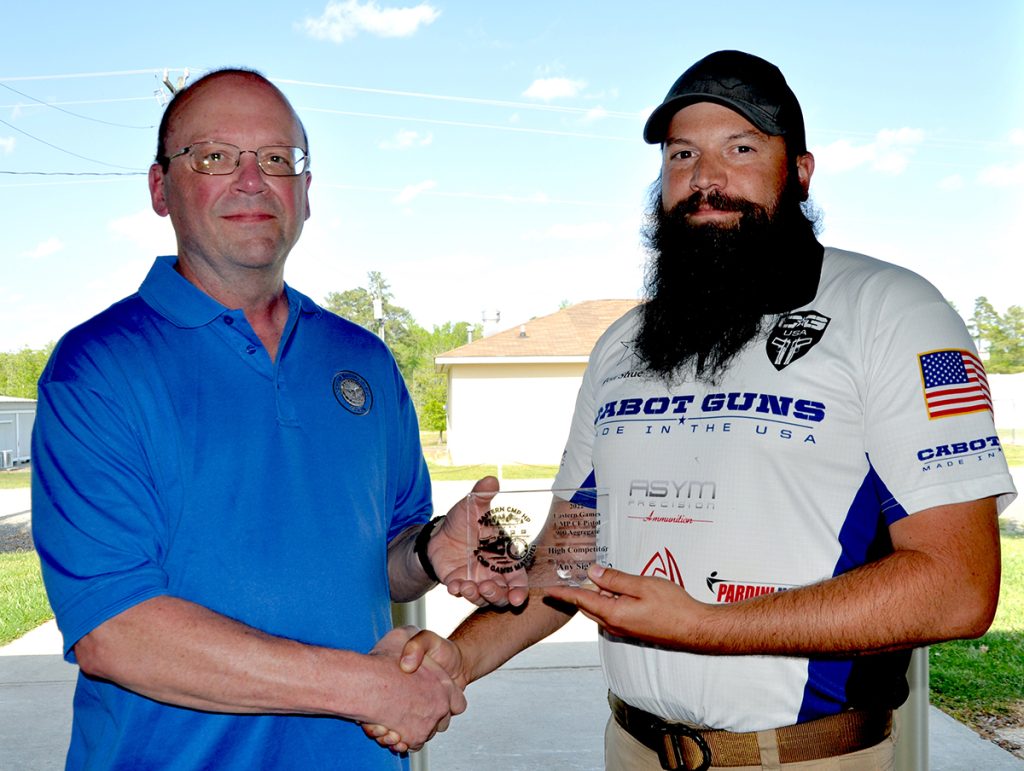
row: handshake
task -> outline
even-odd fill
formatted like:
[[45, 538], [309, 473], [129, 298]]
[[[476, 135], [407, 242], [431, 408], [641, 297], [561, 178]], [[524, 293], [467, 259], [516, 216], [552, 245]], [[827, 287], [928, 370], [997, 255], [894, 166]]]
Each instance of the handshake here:
[[[488, 476], [479, 481], [465, 504], [453, 506], [426, 544], [426, 554], [432, 569], [450, 594], [463, 597], [481, 608], [519, 608], [511, 614], [479, 613], [463, 622], [449, 640], [411, 625], [395, 629], [380, 639], [368, 655], [375, 676], [362, 696], [369, 709], [354, 717], [370, 739], [395, 752], [417, 751], [438, 732], [446, 730], [452, 717], [466, 711], [465, 686], [494, 669], [511, 656], [565, 624], [583, 598], [592, 596], [598, 587], [588, 580], [587, 590], [558, 583], [567, 579], [558, 569], [565, 568], [578, 580], [583, 565], [590, 566], [596, 553], [595, 494], [592, 506], [560, 497], [550, 498], [550, 511], [540, 511], [519, 501], [494, 507], [495, 512], [512, 512], [528, 523], [532, 519], [546, 524], [526, 548], [519, 544], [527, 535], [520, 522], [511, 533], [492, 523], [490, 505], [498, 490], [497, 479]], [[479, 625], [498, 631], [501, 641], [473, 633]], [[479, 550], [485, 552], [487, 559], [467, 559]], [[528, 606], [531, 589], [540, 591], [534, 602]], [[560, 607], [548, 606], [548, 599], [562, 602]], [[502, 570], [492, 570], [491, 563], [501, 564]], [[537, 553], [545, 557], [533, 562]], [[538, 566], [541, 572], [527, 572]]]
[[385, 686], [378, 695], [380, 717], [371, 717], [361, 723], [365, 734], [382, 746], [397, 752], [418, 751], [437, 733], [446, 730], [452, 717], [465, 711], [467, 704], [463, 691], [469, 679], [462, 671], [462, 655], [456, 644], [426, 630], [420, 631], [416, 626], [404, 626], [392, 630], [380, 640], [370, 653], [371, 657], [378, 657], [386, 673]]

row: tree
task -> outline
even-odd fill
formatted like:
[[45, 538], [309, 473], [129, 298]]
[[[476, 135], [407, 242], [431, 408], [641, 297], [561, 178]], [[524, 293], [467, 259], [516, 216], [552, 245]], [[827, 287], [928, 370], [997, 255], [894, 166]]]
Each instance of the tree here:
[[447, 428], [448, 381], [445, 375], [436, 371], [434, 364], [436, 356], [463, 345], [482, 334], [481, 324], [471, 325], [467, 322], [448, 322], [439, 326], [435, 325], [428, 337], [423, 352], [424, 361], [415, 371], [410, 387], [417, 410], [421, 429], [442, 432]]
[[[442, 432], [446, 429], [447, 405], [447, 377], [435, 370], [434, 360], [436, 356], [465, 344], [472, 339], [482, 336], [482, 325], [461, 321], [435, 325], [432, 332], [428, 332], [417, 324], [408, 311], [394, 303], [389, 284], [379, 272], [372, 271], [367, 274], [368, 286], [327, 294], [324, 303], [325, 307], [381, 336], [392, 352], [410, 391], [422, 430]], [[383, 330], [374, 308], [374, 300], [380, 300], [383, 319]]]
[[0, 353], [0, 395], [31, 399], [37, 399], [37, 382], [54, 348], [52, 341], [41, 349], [24, 348], [16, 352]]
[[984, 295], [975, 300], [974, 312], [968, 324], [969, 331], [983, 357], [987, 357], [986, 368], [989, 373], [1008, 374], [1024, 371], [1024, 309], [1016, 305], [1009, 307], [1005, 315], [1000, 315]]
[[[369, 271], [368, 275], [368, 286], [327, 294], [324, 303], [326, 308], [360, 325], [382, 337], [392, 351], [402, 375], [408, 381], [422, 361], [422, 346], [428, 333], [416, 324], [409, 311], [393, 303], [389, 284], [378, 271]], [[376, 318], [374, 300], [380, 301], [383, 317], [380, 321]]]

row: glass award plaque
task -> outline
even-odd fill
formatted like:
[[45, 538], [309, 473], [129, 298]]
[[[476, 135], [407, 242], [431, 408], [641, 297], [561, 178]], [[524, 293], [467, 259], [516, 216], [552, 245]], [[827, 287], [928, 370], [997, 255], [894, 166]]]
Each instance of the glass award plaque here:
[[537, 490], [503, 490], [496, 493], [469, 493], [462, 503], [467, 507], [467, 571], [479, 580], [482, 573], [501, 578], [510, 585], [548, 586], [558, 584], [578, 586], [587, 581], [587, 569], [595, 560], [606, 564], [608, 556], [603, 524], [610, 515], [608, 491], [599, 488], [573, 488]]

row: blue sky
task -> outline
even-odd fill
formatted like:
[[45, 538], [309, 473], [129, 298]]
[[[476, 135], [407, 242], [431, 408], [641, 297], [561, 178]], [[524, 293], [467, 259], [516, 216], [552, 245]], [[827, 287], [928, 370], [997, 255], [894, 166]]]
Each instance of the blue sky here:
[[230, 64], [258, 68], [282, 87], [306, 123], [311, 142], [313, 215], [290, 258], [285, 280], [315, 298], [365, 284], [367, 271], [380, 271], [420, 325], [480, 320], [484, 311], [501, 311], [501, 328], [556, 311], [562, 301], [638, 297], [645, 258], [637, 237], [648, 185], [657, 177], [659, 153], [640, 139], [643, 122], [677, 76], [700, 56], [725, 47], [751, 51], [779, 64], [801, 101], [816, 165], [811, 194], [824, 213], [823, 243], [870, 254], [920, 272], [969, 316], [975, 296], [987, 295], [999, 311], [1024, 302], [1024, 2], [1005, 0], [966, 5], [937, 2], [821, 2], [641, 3], [427, 0], [268, 2], [40, 2], [6, 4], [0, 86], [0, 352], [42, 345], [137, 288], [156, 254], [174, 252], [173, 232], [150, 208], [145, 173], [153, 156], [165, 68], [171, 80]]

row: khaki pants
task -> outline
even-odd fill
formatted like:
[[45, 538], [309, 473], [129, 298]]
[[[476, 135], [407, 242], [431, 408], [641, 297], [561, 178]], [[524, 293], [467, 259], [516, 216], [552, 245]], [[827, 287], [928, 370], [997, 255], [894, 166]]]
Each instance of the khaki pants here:
[[[755, 766], [729, 767], [712, 766], [708, 771], [891, 771], [894, 767], [895, 726], [892, 735], [876, 746], [837, 757], [783, 764], [778, 762], [778, 751], [772, 731], [762, 732], [759, 738], [763, 739], [761, 747], [762, 764]], [[611, 717], [605, 730], [605, 771], [663, 771], [657, 753], [640, 743], [618, 725]]]

